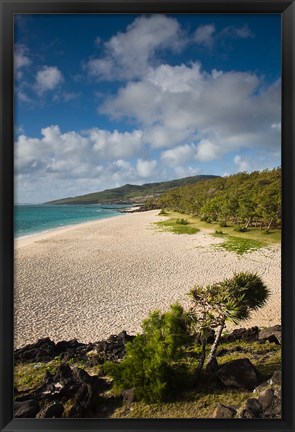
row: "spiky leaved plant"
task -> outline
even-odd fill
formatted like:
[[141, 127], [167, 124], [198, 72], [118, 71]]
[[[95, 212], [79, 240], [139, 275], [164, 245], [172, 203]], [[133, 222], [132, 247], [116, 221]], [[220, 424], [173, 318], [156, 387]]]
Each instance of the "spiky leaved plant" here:
[[198, 368], [200, 370], [204, 367], [207, 340], [207, 336], [209, 329], [216, 329], [216, 334], [207, 361], [207, 365], [216, 360], [216, 354], [220, 339], [227, 322], [231, 322], [237, 324], [241, 321], [248, 318], [251, 312], [263, 306], [266, 302], [270, 294], [269, 290], [257, 274], [244, 272], [235, 274], [232, 278], [203, 287], [195, 286], [189, 293], [193, 300], [193, 305], [192, 312], [195, 316], [196, 327], [201, 335], [202, 343], [202, 353]]

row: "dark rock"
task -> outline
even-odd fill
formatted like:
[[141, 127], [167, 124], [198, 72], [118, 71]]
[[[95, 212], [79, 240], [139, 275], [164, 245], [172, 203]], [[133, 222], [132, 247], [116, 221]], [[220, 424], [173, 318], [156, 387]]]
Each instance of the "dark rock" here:
[[247, 329], [243, 328], [237, 329], [232, 332], [226, 336], [222, 337], [221, 341], [224, 342], [246, 341], [253, 341], [258, 340], [259, 330], [257, 326]]
[[212, 416], [214, 418], [232, 418], [236, 414], [236, 410], [234, 408], [220, 404], [219, 404], [215, 410]]
[[221, 366], [216, 373], [217, 376], [224, 386], [228, 387], [241, 388], [252, 390], [258, 385], [259, 377], [258, 371], [256, 369], [249, 359], [245, 358], [228, 362]]
[[216, 359], [217, 358], [214, 358], [207, 364], [205, 369], [206, 373], [210, 374], [215, 373], [218, 369], [218, 363]]
[[48, 338], [38, 339], [37, 343], [33, 344], [26, 345], [25, 347], [15, 350], [14, 356], [15, 358], [15, 362], [31, 362], [48, 361], [55, 357], [55, 343]]
[[246, 400], [245, 405], [245, 409], [249, 411], [251, 411], [257, 415], [258, 415], [261, 413], [262, 409], [261, 405], [257, 399], [255, 398], [250, 398]]
[[249, 419], [253, 419], [257, 418], [256, 414], [254, 412], [247, 410], [242, 410], [240, 416], [240, 418]]
[[272, 389], [268, 388], [267, 388], [261, 392], [258, 398], [258, 400], [264, 412], [265, 411], [272, 405], [272, 404], [274, 400], [274, 393]]
[[55, 383], [57, 381], [65, 382], [72, 378], [73, 373], [69, 365], [65, 364], [61, 364], [56, 370], [55, 374], [53, 379], [54, 379]]
[[40, 409], [38, 402], [35, 400], [31, 399], [26, 401], [20, 402], [14, 402], [14, 417], [19, 418], [35, 418]]
[[63, 414], [64, 410], [64, 406], [60, 403], [53, 403], [40, 411], [37, 415], [36, 417], [39, 418], [61, 418]]
[[281, 344], [281, 325], [277, 325], [275, 326], [274, 326], [266, 328], [260, 330], [259, 335], [259, 339], [262, 340], [267, 340], [270, 342], [276, 343], [277, 344]]
[[269, 384], [277, 386], [281, 386], [281, 371], [275, 371], [273, 375], [268, 381]]

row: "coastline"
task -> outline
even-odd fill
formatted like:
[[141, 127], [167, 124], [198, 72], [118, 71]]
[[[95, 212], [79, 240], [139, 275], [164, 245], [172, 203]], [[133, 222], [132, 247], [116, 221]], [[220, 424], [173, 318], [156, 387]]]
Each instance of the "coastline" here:
[[160, 232], [153, 223], [166, 218], [157, 216], [158, 210], [126, 214], [56, 229], [52, 231], [15, 241], [15, 347], [20, 347], [44, 337], [50, 337], [53, 341], [76, 339], [86, 343], [100, 340], [124, 330], [131, 334], [139, 333], [142, 320], [146, 318], [149, 312], [156, 309], [166, 310], [171, 303], [179, 302], [187, 307], [189, 303], [187, 292], [196, 284], [206, 284], [221, 280], [239, 271], [257, 272], [263, 279], [271, 291], [271, 297], [266, 306], [252, 315], [250, 320], [240, 323], [240, 327], [258, 326], [263, 327], [279, 324], [281, 311], [280, 262], [281, 250], [280, 245], [267, 247], [241, 256], [214, 247], [222, 240], [212, 237], [207, 231], [203, 230], [193, 235], [177, 235], [167, 232]]
[[51, 236], [51, 235], [55, 236], [56, 235], [65, 233], [73, 229], [78, 228], [81, 226], [103, 222], [107, 221], [108, 219], [112, 219], [124, 216], [126, 214], [122, 212], [121, 214], [116, 215], [95, 220], [88, 221], [71, 224], [65, 226], [49, 229], [42, 231], [15, 238], [14, 241], [14, 250], [32, 244], [37, 241], [45, 239]]

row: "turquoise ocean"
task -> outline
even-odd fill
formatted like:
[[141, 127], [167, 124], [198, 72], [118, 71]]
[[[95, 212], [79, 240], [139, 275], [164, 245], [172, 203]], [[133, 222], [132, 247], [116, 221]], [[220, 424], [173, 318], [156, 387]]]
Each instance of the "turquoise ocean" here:
[[108, 218], [120, 215], [119, 209], [128, 207], [125, 205], [43, 205], [29, 205], [15, 205], [14, 212], [14, 234], [15, 238], [24, 237], [58, 228], [76, 224]]

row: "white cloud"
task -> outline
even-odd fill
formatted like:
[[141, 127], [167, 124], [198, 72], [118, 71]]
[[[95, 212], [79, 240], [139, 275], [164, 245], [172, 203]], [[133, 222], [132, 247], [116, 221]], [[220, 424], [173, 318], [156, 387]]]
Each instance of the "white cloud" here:
[[241, 156], [237, 155], [234, 158], [234, 162], [238, 169], [238, 171], [245, 172], [243, 171], [248, 171], [250, 167], [248, 161], [242, 159]]
[[53, 90], [61, 84], [64, 80], [63, 76], [61, 72], [57, 67], [53, 66], [43, 66], [43, 68], [37, 72], [35, 82], [35, 90], [40, 94], [42, 94], [48, 91], [52, 91]]
[[247, 39], [252, 38], [255, 36], [254, 34], [247, 25], [243, 25], [245, 26], [239, 27], [229, 26], [221, 30], [221, 31], [218, 36], [219, 37], [223, 38], [242, 39]]
[[214, 41], [213, 36], [216, 30], [214, 25], [210, 24], [208, 25], [202, 25], [197, 28], [194, 34], [193, 39], [197, 44], [202, 45], [206, 47], [210, 47], [212, 46]]
[[161, 158], [167, 166], [178, 166], [184, 164], [189, 160], [193, 159], [195, 155], [196, 151], [195, 146], [193, 145], [185, 144], [185, 145], [174, 147], [176, 148], [165, 151], [161, 154]]
[[17, 44], [15, 45], [14, 54], [14, 68], [16, 75], [18, 79], [22, 78], [23, 73], [21, 69], [30, 65], [31, 64], [31, 60], [29, 56], [29, 50], [25, 45], [21, 44]]
[[151, 177], [155, 172], [155, 170], [157, 166], [157, 161], [155, 160], [146, 160], [138, 159], [137, 161], [136, 168], [138, 173], [140, 177], [145, 177], [143, 178]]
[[88, 136], [89, 141], [91, 142], [94, 153], [103, 159], [112, 159], [126, 157], [131, 157], [140, 153], [143, 148], [142, 131], [138, 130], [131, 132], [119, 132], [116, 130], [112, 132], [95, 128], [93, 128], [86, 132]]
[[202, 139], [199, 144], [197, 148], [196, 159], [203, 162], [211, 161], [217, 158], [220, 151], [220, 149], [218, 145], [207, 139]]
[[280, 122], [281, 111], [280, 96], [281, 90], [279, 81], [267, 86], [256, 75], [246, 72], [238, 72], [234, 71], [226, 72], [214, 70], [210, 73], [202, 71], [199, 63], [194, 63], [189, 66], [183, 65], [174, 66], [164, 65], [150, 69], [149, 73], [140, 80], [129, 83], [120, 89], [116, 95], [108, 98], [100, 108], [101, 112], [115, 118], [129, 118], [138, 123], [144, 131], [144, 140], [151, 146], [155, 148], [167, 147], [171, 148], [191, 142], [197, 146], [196, 158], [200, 161], [210, 161], [232, 151], [238, 151], [243, 148], [262, 148], [276, 150], [280, 149], [280, 140], [276, 128], [269, 126]]
[[100, 79], [104, 79], [108, 80], [115, 79], [129, 79], [138, 78], [146, 74], [150, 66], [155, 60], [155, 53], [163, 49], [177, 50], [185, 43], [181, 29], [176, 19], [159, 14], [160, 15], [143, 16], [137, 17], [127, 28], [125, 32], [120, 32], [104, 43], [104, 48], [105, 52], [103, 56], [90, 59], [85, 66], [89, 74]]

